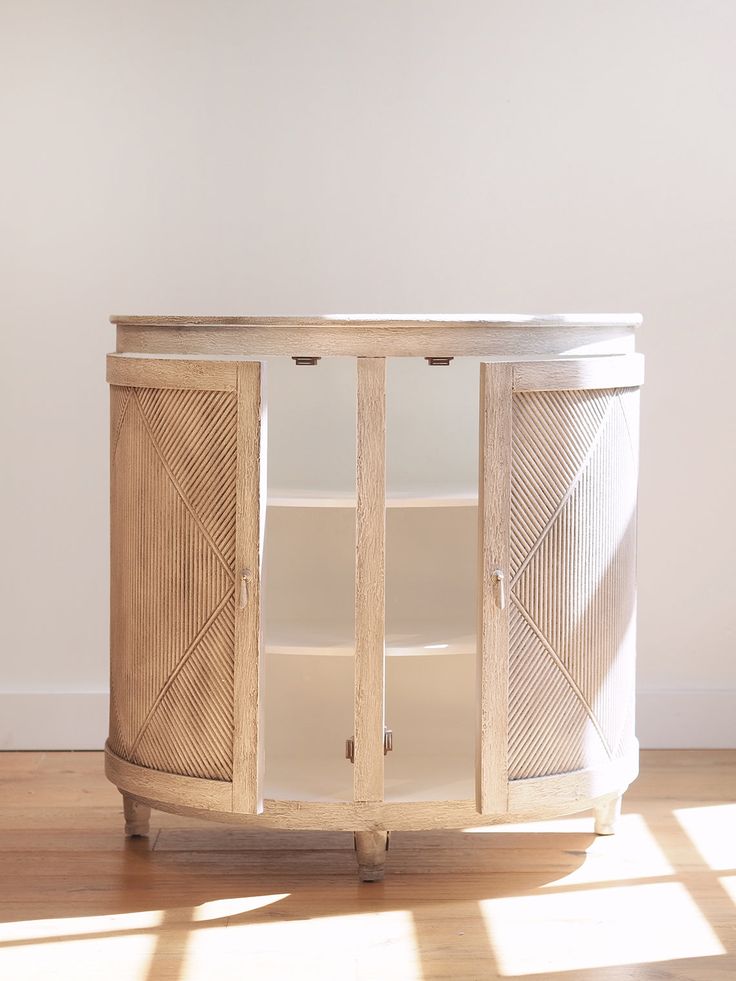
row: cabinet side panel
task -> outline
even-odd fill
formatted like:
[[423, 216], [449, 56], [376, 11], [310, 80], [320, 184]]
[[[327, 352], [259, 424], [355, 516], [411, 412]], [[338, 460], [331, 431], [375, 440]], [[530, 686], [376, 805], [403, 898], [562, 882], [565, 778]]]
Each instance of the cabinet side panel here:
[[634, 733], [636, 558], [636, 505], [638, 458], [638, 388], [516, 392], [514, 396], [511, 525], [512, 578], [510, 624], [509, 777], [514, 780], [590, 768], [621, 757], [632, 744]]
[[111, 650], [110, 749], [123, 759], [158, 771], [226, 781], [232, 780], [233, 709], [236, 429], [236, 398], [234, 392], [111, 386]]

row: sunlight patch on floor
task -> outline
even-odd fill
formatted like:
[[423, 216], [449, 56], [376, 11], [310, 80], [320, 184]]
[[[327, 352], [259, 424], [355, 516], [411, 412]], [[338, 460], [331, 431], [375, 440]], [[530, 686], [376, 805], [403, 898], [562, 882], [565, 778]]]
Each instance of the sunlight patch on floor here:
[[[121, 916], [84, 918], [98, 920], [96, 932], [88, 928], [86, 936], [64, 935], [64, 927], [59, 927], [58, 939], [38, 940], [17, 943], [0, 949], [0, 977], [9, 981], [47, 981], [51, 979], [72, 979], [82, 981], [147, 981], [153, 956], [157, 949], [157, 931], [125, 924], [128, 913]], [[128, 933], [139, 928], [141, 932]], [[112, 919], [117, 921], [113, 927]]]
[[480, 905], [501, 974], [511, 976], [551, 973], [721, 955], [726, 952], [683, 884], [673, 882], [575, 891], [563, 893], [482, 900]]
[[464, 833], [472, 834], [517, 833], [557, 833], [562, 832], [573, 833], [587, 833], [592, 835], [594, 831], [593, 815], [586, 817], [570, 817], [534, 822], [516, 824], [512, 823], [463, 828]]
[[143, 911], [103, 915], [15, 921], [0, 923], [0, 944], [9, 944], [32, 941], [54, 940], [59, 942], [70, 941], [81, 937], [103, 933], [113, 934], [122, 931], [145, 931], [158, 928], [162, 922], [163, 914], [161, 910]]
[[[197, 933], [212, 936], [207, 945], [215, 946], [232, 917], [257, 916], [259, 910], [287, 898], [290, 893], [224, 899], [202, 903], [198, 906], [91, 916], [30, 920], [0, 923], [0, 978], [47, 981], [49, 977], [115, 981], [150, 981], [152, 958], [168, 959], [177, 965], [175, 977], [187, 977], [188, 952]], [[137, 965], [137, 970], [131, 974], [131, 965]]]
[[616, 835], [596, 837], [586, 850], [585, 860], [579, 867], [563, 877], [543, 884], [542, 888], [610, 882], [631, 879], [653, 878], [674, 875], [674, 870], [643, 818], [637, 814], [622, 815]]
[[724, 889], [728, 894], [736, 906], [736, 876], [725, 876], [719, 878], [719, 882]]
[[191, 919], [195, 922], [204, 922], [235, 917], [279, 902], [289, 897], [290, 893], [255, 896], [251, 897], [229, 898], [205, 902], [193, 908]]
[[280, 918], [276, 907], [254, 913], [230, 917], [227, 928], [193, 931], [189, 938], [186, 959], [179, 976], [182, 981], [200, 981], [205, 977], [242, 980], [246, 967], [248, 978], [294, 978], [324, 981], [328, 979], [398, 979], [409, 981], [422, 978], [412, 914], [404, 910], [359, 913], [343, 916], [320, 916], [319, 908], [315, 908], [312, 917], [301, 919]]
[[714, 804], [714, 805], [674, 809], [673, 813], [683, 829], [708, 866], [714, 870], [725, 870], [736, 869], [736, 837], [733, 832], [736, 825], [736, 804]]

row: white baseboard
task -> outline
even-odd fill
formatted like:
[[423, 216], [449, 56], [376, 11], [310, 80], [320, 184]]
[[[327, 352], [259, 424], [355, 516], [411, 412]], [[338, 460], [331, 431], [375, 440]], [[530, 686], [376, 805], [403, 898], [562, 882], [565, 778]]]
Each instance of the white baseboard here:
[[[0, 750], [98, 750], [103, 748], [108, 726], [108, 692], [50, 692], [0, 693]], [[637, 734], [642, 748], [736, 748], [736, 690], [646, 690], [637, 693]]]
[[106, 738], [108, 726], [108, 692], [0, 692], [0, 750], [102, 750]]

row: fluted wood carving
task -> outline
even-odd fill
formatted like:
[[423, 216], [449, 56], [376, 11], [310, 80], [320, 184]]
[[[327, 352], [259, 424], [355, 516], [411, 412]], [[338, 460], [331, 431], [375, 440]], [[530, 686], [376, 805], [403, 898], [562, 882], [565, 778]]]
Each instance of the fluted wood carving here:
[[638, 449], [638, 389], [524, 392], [514, 394], [511, 523], [511, 575], [509, 734], [509, 773], [511, 780], [583, 769], [622, 756], [633, 737], [636, 497]]
[[232, 779], [236, 436], [237, 406], [234, 392], [111, 386], [111, 680], [110, 747], [117, 755], [139, 765], [168, 772], [228, 781]]

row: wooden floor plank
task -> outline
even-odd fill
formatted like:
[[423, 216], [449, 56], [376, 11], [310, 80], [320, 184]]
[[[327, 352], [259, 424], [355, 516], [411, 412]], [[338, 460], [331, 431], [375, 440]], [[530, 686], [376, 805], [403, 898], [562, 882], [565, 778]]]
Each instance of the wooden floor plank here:
[[160, 981], [241, 977], [276, 978], [362, 979], [493, 978], [628, 981], [730, 981], [736, 974], [736, 847], [732, 844], [736, 805], [736, 751], [660, 751], [642, 753], [642, 775], [625, 797], [620, 833], [607, 839], [594, 837], [590, 814], [532, 825], [485, 828], [471, 831], [393, 833], [384, 883], [358, 884], [350, 833], [261, 832], [154, 812], [150, 839], [124, 840], [121, 795], [105, 781], [100, 753], [0, 753], [0, 977]]

